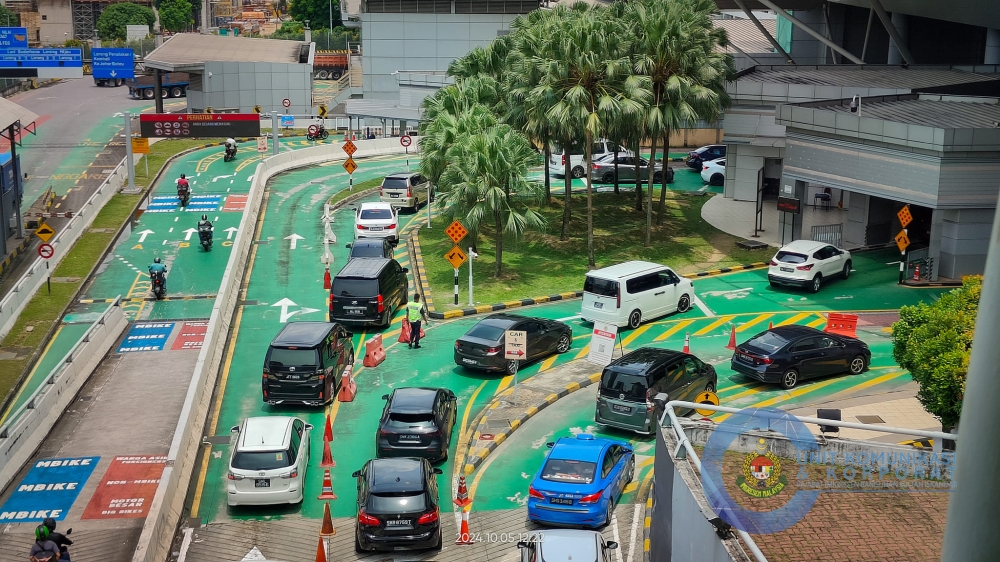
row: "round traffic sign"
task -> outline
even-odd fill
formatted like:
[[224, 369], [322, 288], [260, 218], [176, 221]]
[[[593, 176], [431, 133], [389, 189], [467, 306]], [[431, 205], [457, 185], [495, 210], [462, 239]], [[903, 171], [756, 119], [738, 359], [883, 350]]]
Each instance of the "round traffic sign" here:
[[319, 130], [317, 125], [313, 124], [308, 127], [307, 130], [310, 135], [315, 135], [318, 131]]
[[[708, 404], [716, 406], [720, 405], [719, 397], [713, 391], [704, 391], [698, 395], [695, 401], [702, 404]], [[717, 413], [717, 411], [705, 409], [696, 409], [697, 413], [703, 416], [710, 416]]]
[[411, 145], [412, 144], [412, 140], [411, 136], [407, 135], [402, 135], [404, 136], [400, 137], [400, 142], [403, 147], [407, 147]]
[[54, 248], [50, 244], [44, 243], [39, 246], [38, 251], [39, 256], [45, 259], [51, 258], [54, 254]]
[[282, 100], [282, 103], [283, 107], [288, 108], [290, 107], [291, 103], [290, 99], [286, 98]]

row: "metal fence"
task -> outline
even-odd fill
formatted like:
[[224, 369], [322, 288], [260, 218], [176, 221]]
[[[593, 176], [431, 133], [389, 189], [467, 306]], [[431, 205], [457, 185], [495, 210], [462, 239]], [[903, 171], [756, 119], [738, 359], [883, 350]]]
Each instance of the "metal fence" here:
[[843, 223], [837, 224], [811, 226], [811, 240], [818, 241], [830, 244], [836, 247], [841, 247], [843, 236]]

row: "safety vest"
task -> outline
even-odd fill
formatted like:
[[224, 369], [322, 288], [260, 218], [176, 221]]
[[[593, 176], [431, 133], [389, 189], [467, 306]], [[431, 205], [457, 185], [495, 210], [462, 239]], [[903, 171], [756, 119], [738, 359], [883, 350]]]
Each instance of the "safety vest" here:
[[423, 307], [422, 303], [412, 301], [407, 304], [407, 320], [410, 322], [415, 322], [420, 321], [422, 317], [421, 312]]

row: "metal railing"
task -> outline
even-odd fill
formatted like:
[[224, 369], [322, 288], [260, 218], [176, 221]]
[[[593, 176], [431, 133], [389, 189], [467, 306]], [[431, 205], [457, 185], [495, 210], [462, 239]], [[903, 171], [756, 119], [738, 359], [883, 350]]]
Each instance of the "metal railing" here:
[[830, 244], [836, 247], [841, 247], [843, 236], [843, 223], [822, 225], [812, 226], [810, 238], [814, 241], [818, 241]]

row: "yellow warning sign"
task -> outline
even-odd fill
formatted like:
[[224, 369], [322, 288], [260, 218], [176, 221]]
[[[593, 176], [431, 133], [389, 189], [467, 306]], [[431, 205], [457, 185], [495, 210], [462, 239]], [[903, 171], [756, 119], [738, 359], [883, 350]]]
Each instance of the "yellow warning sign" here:
[[326, 117], [328, 112], [327, 107], [325, 104], [320, 104], [318, 107], [318, 116], [322, 118]]
[[351, 175], [358, 167], [356, 163], [350, 156], [343, 164], [344, 169]]
[[131, 139], [132, 146], [132, 150], [134, 154], [149, 154], [149, 139], [144, 137], [135, 137]]
[[906, 228], [912, 221], [912, 216], [910, 211], [908, 205], [904, 205], [904, 207], [896, 214], [899, 220], [902, 228]]
[[448, 261], [452, 264], [455, 269], [457, 269], [467, 260], [467, 256], [459, 246], [455, 245], [451, 250], [447, 252], [445, 256]]
[[[695, 402], [703, 404], [709, 404], [717, 406], [721, 403], [717, 395], [714, 392], [706, 391], [699, 394], [696, 399]], [[697, 413], [703, 416], [710, 416], [716, 413], [714, 410], [700, 409], [696, 409]]]
[[45, 243], [48, 243], [51, 238], [56, 234], [53, 228], [46, 224], [43, 224], [35, 230], [35, 235]]
[[904, 252], [910, 243], [907, 234], [905, 231], [901, 231], [896, 235], [895, 240], [900, 251], [900, 252]]

